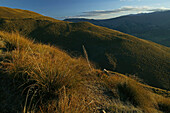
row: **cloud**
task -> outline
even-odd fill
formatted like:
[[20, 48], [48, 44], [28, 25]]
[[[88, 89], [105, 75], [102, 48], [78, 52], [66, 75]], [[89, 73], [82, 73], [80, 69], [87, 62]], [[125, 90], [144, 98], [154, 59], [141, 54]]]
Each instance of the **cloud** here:
[[81, 16], [88, 16], [86, 17], [91, 16], [96, 16], [104, 14], [110, 14], [123, 12], [134, 11], [157, 11], [170, 10], [170, 9], [166, 8], [153, 8], [145, 6], [141, 7], [135, 7], [129, 6], [125, 6], [117, 9], [111, 10], [99, 10], [86, 12], [82, 12], [85, 14]]
[[82, 18], [86, 17], [84, 18], [88, 17], [86, 18], [91, 17], [100, 16], [114, 14], [125, 13], [134, 12], [138, 13], [136, 12], [150, 12], [161, 11], [170, 10], [170, 8], [160, 7], [162, 8], [156, 8], [145, 6], [139, 7], [129, 6], [125, 6], [117, 9], [109, 10], [97, 10], [85, 12], [83, 12], [81, 13], [83, 14], [70, 17], [66, 17], [69, 18]]

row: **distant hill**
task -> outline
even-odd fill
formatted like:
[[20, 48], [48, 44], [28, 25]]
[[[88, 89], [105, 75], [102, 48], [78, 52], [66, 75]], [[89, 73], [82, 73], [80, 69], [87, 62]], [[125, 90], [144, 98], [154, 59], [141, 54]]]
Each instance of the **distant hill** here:
[[[134, 74], [141, 78], [147, 83], [153, 86], [159, 87], [161, 88], [170, 89], [170, 49], [167, 47], [148, 41], [117, 31], [103, 27], [97, 26], [87, 22], [83, 22], [75, 23], [60, 21], [43, 16], [40, 18], [35, 17], [23, 18], [24, 16], [20, 18], [15, 19], [11, 19], [12, 15], [11, 14], [10, 18], [0, 18], [0, 30], [9, 32], [18, 31], [20, 34], [25, 35], [40, 42], [48, 44], [49, 43], [59, 47], [64, 50], [75, 56], [84, 55], [83, 48], [82, 50], [82, 45], [84, 45], [88, 54], [89, 58], [91, 62], [95, 63], [98, 68], [104, 69], [104, 68], [116, 71], [122, 73], [127, 74], [125, 73]], [[20, 11], [23, 13], [26, 11], [22, 10]], [[4, 17], [1, 14], [0, 17]], [[15, 13], [18, 14], [17, 10]]]
[[65, 21], [76, 22], [80, 22], [84, 21], [92, 23], [96, 25], [107, 27], [111, 29], [117, 30], [122, 32], [127, 33], [131, 35], [136, 36], [140, 38], [152, 41], [166, 46], [170, 47], [170, 11], [161, 11], [159, 12], [149, 13], [129, 15], [115, 18], [102, 20], [84, 19], [75, 18], [71, 19], [65, 19]]

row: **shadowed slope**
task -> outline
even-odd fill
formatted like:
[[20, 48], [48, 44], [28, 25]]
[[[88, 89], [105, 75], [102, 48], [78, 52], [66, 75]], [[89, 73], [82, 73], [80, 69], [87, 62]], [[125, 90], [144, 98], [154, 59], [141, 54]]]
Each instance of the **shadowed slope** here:
[[152, 41], [166, 46], [170, 47], [170, 37], [169, 39], [170, 32], [169, 34], [170, 26], [170, 19], [169, 21], [170, 15], [170, 11], [160, 11], [158, 12], [148, 13], [129, 15], [119, 17], [115, 18], [101, 20], [87, 19], [81, 19], [77, 18], [69, 19], [65, 19], [65, 21], [76, 22], [82, 22], [82, 21], [86, 22], [90, 22], [96, 25], [107, 27], [111, 29], [115, 29], [125, 33], [127, 33], [131, 35], [136, 36], [140, 38]]
[[[168, 97], [170, 96], [170, 92], [160, 89], [148, 86], [138, 82], [131, 78], [119, 73], [105, 70], [106, 71], [97, 70], [91, 65], [90, 69], [85, 59], [78, 57], [71, 57], [66, 53], [55, 47], [34, 42], [24, 37], [17, 33], [12, 33], [0, 32], [0, 39], [1, 43], [0, 46], [2, 51], [0, 54], [0, 93], [1, 91], [0, 100], [0, 111], [3, 113], [14, 113], [18, 112], [27, 113], [43, 113], [93, 113], [91, 112], [99, 113], [103, 112], [112, 113], [128, 112], [133, 113], [140, 113], [144, 112], [149, 113], [160, 113], [164, 112], [168, 113], [170, 110], [170, 100]], [[154, 93], [150, 90], [155, 90], [155, 88], [158, 92]]]
[[0, 30], [4, 30], [9, 32], [14, 31], [19, 31], [20, 33], [30, 37], [38, 41], [45, 43], [50, 43], [60, 47], [61, 48], [70, 52], [76, 53], [76, 55], [83, 55], [82, 46], [83, 44], [87, 51], [90, 61], [94, 62], [98, 67], [102, 69], [104, 68], [114, 70], [118, 72], [124, 73], [135, 74], [141, 78], [147, 83], [153, 86], [163, 88], [170, 89], [170, 71], [169, 73], [170, 67], [170, 48], [148, 41], [137, 38], [117, 31], [102, 27], [96, 26], [90, 23], [86, 22], [75, 23], [71, 23], [60, 21], [54, 21], [54, 19], [50, 20], [36, 19], [34, 18], [24, 19], [5, 19], [1, 21], [1, 25]]

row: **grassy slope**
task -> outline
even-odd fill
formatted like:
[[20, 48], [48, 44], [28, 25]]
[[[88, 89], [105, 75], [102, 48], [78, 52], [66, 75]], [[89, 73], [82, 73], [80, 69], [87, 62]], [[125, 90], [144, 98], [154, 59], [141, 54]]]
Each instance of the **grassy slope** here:
[[61, 21], [46, 19], [46, 17], [41, 17], [41, 19], [32, 17], [32, 18], [8, 19], [1, 19], [1, 25], [0, 30], [9, 31], [9, 32], [14, 31], [18, 31], [22, 34], [42, 42], [44, 43], [48, 43], [56, 45], [65, 50], [69, 52], [78, 54], [83, 56], [82, 45], [84, 45], [86, 49], [89, 56], [90, 61], [94, 62], [99, 68], [104, 68], [117, 71], [123, 73], [135, 74], [141, 78], [147, 83], [153, 86], [159, 87], [161, 88], [170, 89], [170, 71], [169, 73], [170, 68], [169, 64], [170, 60], [170, 49], [152, 42], [144, 40], [113, 30], [102, 27], [96, 26], [92, 24], [86, 22], [78, 23], [70, 23]]
[[26, 19], [31, 18], [43, 20], [49, 20], [57, 22], [60, 20], [56, 20], [52, 18], [44, 16], [40, 14], [36, 13], [32, 11], [26, 10], [17, 9], [13, 9], [6, 7], [0, 7], [0, 16], [1, 20], [6, 19], [21, 19], [28, 18]]
[[[26, 39], [18, 34], [11, 34], [0, 32], [1, 42], [4, 42], [1, 45], [1, 49], [2, 51], [0, 55], [1, 61], [0, 65], [1, 67], [0, 73], [1, 77], [0, 83], [1, 85], [0, 90], [1, 94], [0, 98], [1, 112], [15, 112], [19, 111], [23, 108], [23, 112], [29, 111], [37, 106], [41, 109], [44, 109], [44, 113], [46, 111], [49, 105], [50, 110], [50, 104], [55, 108], [56, 106], [56, 112], [63, 112], [66, 103], [62, 103], [66, 101], [63, 95], [64, 92], [67, 91], [67, 96], [71, 96], [68, 99], [73, 100], [71, 105], [66, 107], [69, 108], [71, 106], [75, 108], [70, 111], [76, 110], [74, 112], [82, 110], [80, 108], [85, 106], [87, 104], [82, 100], [79, 104], [80, 99], [87, 98], [82, 94], [77, 92], [81, 81], [82, 81], [84, 76], [90, 76], [89, 72], [90, 72], [88, 65], [84, 59], [80, 58], [72, 58], [66, 53], [54, 47], [50, 47], [49, 45], [35, 44], [30, 40]], [[58, 100], [57, 96], [61, 96], [60, 100]], [[80, 95], [82, 96], [80, 98], [76, 97]], [[77, 106], [82, 103], [82, 106]], [[86, 102], [89, 102], [88, 98]], [[54, 103], [49, 103], [53, 101]]]
[[38, 17], [43, 16], [39, 14], [31, 11], [18, 9], [13, 9], [5, 7], [0, 7], [0, 17], [3, 18], [12, 18], [10, 19], [14, 18], [12, 19], [16, 18], [14, 19], [21, 18], [27, 18]]
[[[21, 36], [17, 33], [13, 33], [11, 34], [3, 32], [0, 32], [1, 49], [0, 58], [1, 62], [0, 63], [1, 68], [0, 73], [0, 93], [1, 91], [0, 100], [0, 110], [2, 113], [9, 112], [22, 112], [26, 113], [30, 112], [37, 113], [43, 112], [44, 113], [88, 113], [94, 112], [98, 113], [103, 111], [103, 110], [109, 113], [130, 112], [134, 112], [139, 113], [146, 112], [150, 113], [157, 112], [161, 113], [170, 111], [170, 99], [166, 97], [156, 94], [149, 90], [150, 86], [144, 85], [124, 75], [117, 73], [108, 71], [110, 72], [105, 73], [92, 67], [92, 71], [89, 67], [85, 59], [79, 58], [73, 58], [63, 51], [55, 47], [38, 43], [34, 43], [33, 41]], [[161, 88], [157, 90], [162, 91]], [[170, 94], [169, 92], [166, 93]]]
[[67, 19], [64, 21], [75, 22], [83, 22], [81, 21], [88, 22], [93, 23], [93, 24], [105, 27], [112, 29], [115, 29], [122, 32], [127, 33], [129, 34], [143, 39], [152, 41], [166, 46], [170, 47], [169, 29], [170, 23], [169, 16], [170, 18], [170, 11], [162, 11], [158, 12], [148, 13], [142, 14], [128, 15], [115, 18], [101, 20], [87, 19]]

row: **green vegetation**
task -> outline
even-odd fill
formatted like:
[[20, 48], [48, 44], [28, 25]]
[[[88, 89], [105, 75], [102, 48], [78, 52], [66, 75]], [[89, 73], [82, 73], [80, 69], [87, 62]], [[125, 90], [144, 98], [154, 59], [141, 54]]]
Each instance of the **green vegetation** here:
[[1, 62], [0, 64], [1, 68], [0, 73], [0, 93], [1, 91], [0, 100], [0, 111], [3, 113], [7, 112], [42, 113], [87, 113], [96, 112], [98, 113], [103, 111], [119, 113], [120, 112], [135, 112], [139, 113], [146, 112], [150, 113], [157, 112], [170, 112], [169, 106], [170, 108], [169, 101], [170, 101], [169, 97], [165, 97], [154, 93], [146, 88], [146, 86], [124, 75], [114, 72], [107, 71], [107, 74], [102, 71], [95, 69], [91, 63], [92, 69], [89, 68], [89, 65], [86, 60], [80, 57], [71, 57], [65, 52], [53, 46], [36, 43], [31, 40], [21, 36], [17, 33], [10, 34], [5, 32], [0, 32], [1, 41], [4, 49], [2, 51], [0, 55]]

